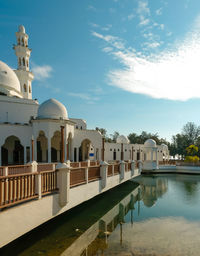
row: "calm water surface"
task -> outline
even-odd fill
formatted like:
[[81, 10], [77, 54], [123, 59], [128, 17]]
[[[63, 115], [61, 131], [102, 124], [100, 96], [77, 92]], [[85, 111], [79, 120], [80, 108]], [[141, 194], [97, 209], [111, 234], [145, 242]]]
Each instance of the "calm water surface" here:
[[101, 255], [110, 256], [114, 255], [133, 256], [155, 256], [200, 255], [200, 176], [178, 175], [167, 175], [145, 176], [139, 177], [136, 181], [130, 181], [84, 204], [72, 210], [52, 221], [45, 224], [14, 242], [1, 250], [0, 255], [49, 255], [84, 256]]

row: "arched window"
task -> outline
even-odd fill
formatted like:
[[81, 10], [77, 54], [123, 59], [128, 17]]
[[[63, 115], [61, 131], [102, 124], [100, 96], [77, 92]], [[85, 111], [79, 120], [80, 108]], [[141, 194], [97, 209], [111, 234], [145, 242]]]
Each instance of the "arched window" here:
[[22, 46], [24, 46], [24, 38], [22, 38]]
[[25, 83], [24, 86], [24, 92], [27, 92], [27, 87]]
[[23, 58], [23, 66], [25, 66], [25, 58]]
[[27, 68], [29, 65], [28, 60], [27, 62]]
[[29, 86], [29, 93], [31, 93], [31, 86]]
[[21, 66], [21, 58], [18, 59], [19, 66]]

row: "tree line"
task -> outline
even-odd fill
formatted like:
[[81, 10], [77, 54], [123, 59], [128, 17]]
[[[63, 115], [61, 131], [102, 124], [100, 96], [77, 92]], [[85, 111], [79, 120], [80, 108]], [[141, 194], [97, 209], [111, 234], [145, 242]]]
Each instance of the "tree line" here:
[[[170, 142], [165, 139], [160, 137], [158, 133], [151, 133], [144, 131], [141, 132], [141, 134], [134, 133], [131, 133], [127, 136], [130, 141], [131, 144], [144, 144], [145, 141], [150, 138], [155, 140], [158, 145], [163, 144], [163, 143], [167, 145], [170, 152], [170, 155], [174, 157], [177, 155], [181, 158], [179, 159], [184, 159], [187, 154], [187, 152], [186, 148], [190, 146], [190, 145], [194, 145], [200, 148], [200, 126], [197, 126], [195, 123], [191, 122], [187, 122], [183, 127], [180, 133], [177, 134], [172, 136], [172, 141]], [[107, 130], [103, 128], [96, 127], [96, 131], [97, 129], [104, 137], [106, 142], [116, 142], [117, 137], [119, 136], [119, 132], [115, 131], [114, 133], [109, 135], [107, 134]], [[198, 151], [196, 155], [200, 156], [200, 151]]]

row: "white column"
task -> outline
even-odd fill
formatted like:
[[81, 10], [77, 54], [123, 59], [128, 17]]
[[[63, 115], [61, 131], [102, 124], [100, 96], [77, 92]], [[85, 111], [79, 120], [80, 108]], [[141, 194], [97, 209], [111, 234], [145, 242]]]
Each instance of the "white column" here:
[[48, 138], [48, 163], [51, 163], [51, 138]]
[[156, 148], [156, 167], [158, 167], [158, 150]]
[[76, 161], [79, 162], [79, 147], [77, 147], [76, 150], [77, 158], [76, 156]]
[[2, 166], [2, 162], [1, 153], [1, 145], [0, 147], [0, 166]]
[[151, 150], [151, 161], [153, 161], [153, 147]]
[[[38, 139], [34, 138], [34, 159], [36, 162], [37, 160], [37, 140]], [[31, 159], [32, 160], [33, 162], [33, 159]], [[32, 153], [31, 154], [32, 156]]]
[[28, 162], [26, 161], [27, 159], [26, 160], [27, 156], [26, 146], [24, 146], [24, 164], [25, 164]]

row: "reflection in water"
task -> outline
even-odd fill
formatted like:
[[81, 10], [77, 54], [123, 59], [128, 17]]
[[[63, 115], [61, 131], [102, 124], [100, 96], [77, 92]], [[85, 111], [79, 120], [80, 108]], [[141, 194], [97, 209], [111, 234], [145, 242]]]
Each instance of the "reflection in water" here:
[[138, 178], [138, 182], [140, 183], [141, 187], [141, 191], [140, 198], [143, 202], [145, 206], [150, 207], [151, 207], [156, 203], [157, 199], [161, 197], [167, 192], [168, 186], [168, 181], [167, 179], [163, 177], [145, 176], [140, 176], [142, 177]]
[[[84, 204], [65, 215], [53, 224], [46, 224], [47, 231], [39, 236], [40, 231], [44, 232], [44, 227], [37, 231], [35, 235], [30, 235], [9, 246], [8, 250], [3, 252], [2, 255], [13, 255], [9, 250], [13, 251], [21, 246], [22, 241], [32, 241], [26, 248], [22, 246], [17, 255], [50, 255], [54, 256], [58, 255], [67, 256], [91, 256], [96, 255], [113, 256], [111, 255], [127, 256], [131, 255], [140, 256], [172, 256], [199, 255], [200, 247], [200, 176], [176, 175], [167, 175], [145, 176], [137, 177], [136, 182], [128, 182]], [[188, 204], [188, 194], [190, 203]]]

